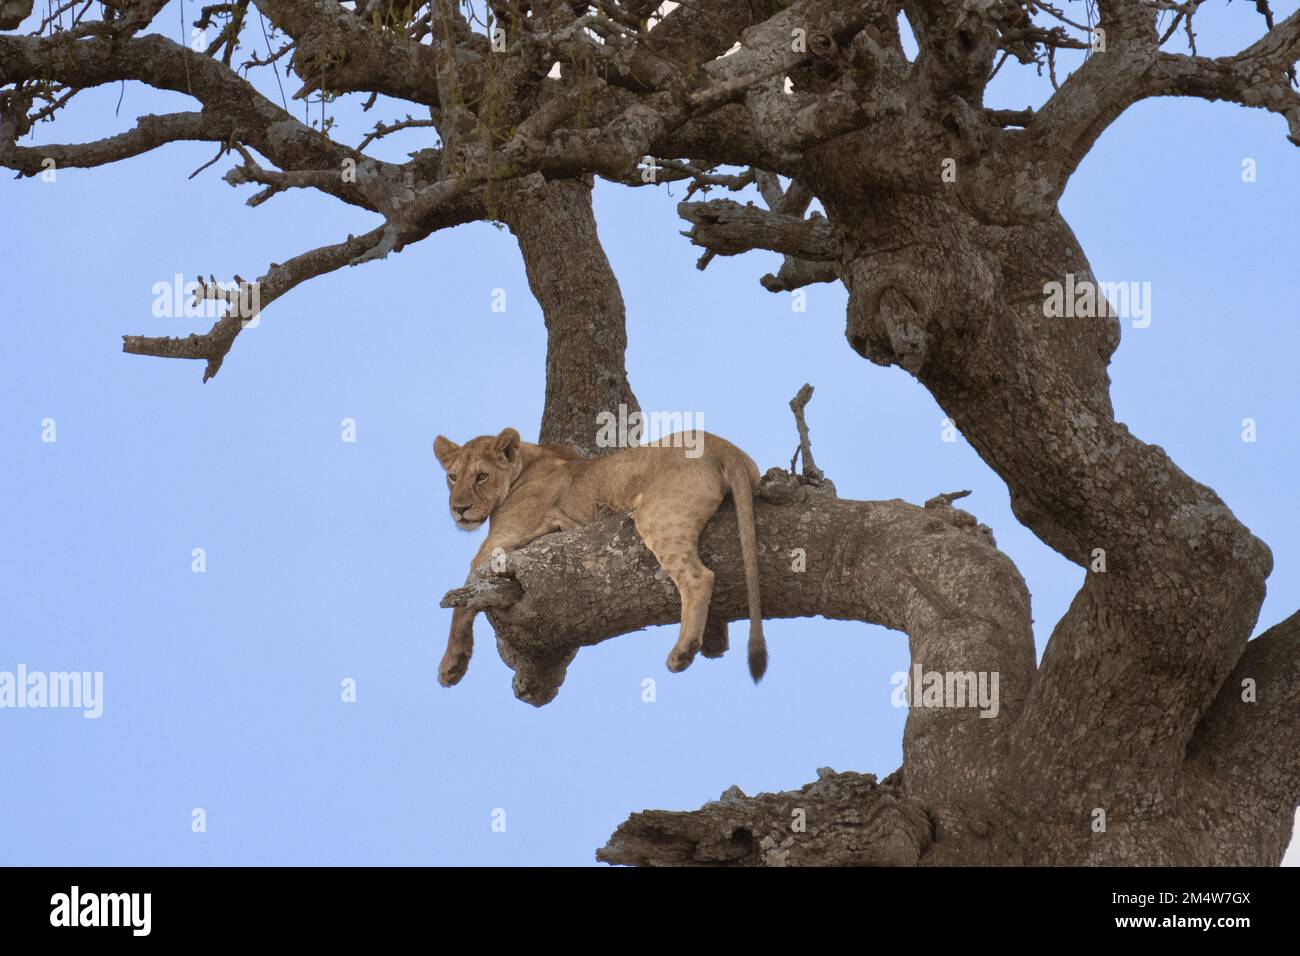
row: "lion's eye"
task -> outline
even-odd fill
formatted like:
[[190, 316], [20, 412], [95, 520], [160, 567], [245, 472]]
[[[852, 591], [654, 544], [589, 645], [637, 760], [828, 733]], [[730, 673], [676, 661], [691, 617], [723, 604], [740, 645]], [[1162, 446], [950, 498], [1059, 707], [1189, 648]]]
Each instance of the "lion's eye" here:
[[476, 483], [481, 483], [488, 479], [488, 474], [483, 472], [479, 472], [476, 477]]
[[449, 482], [454, 483], [458, 480], [456, 475], [448, 473], [448, 478]]

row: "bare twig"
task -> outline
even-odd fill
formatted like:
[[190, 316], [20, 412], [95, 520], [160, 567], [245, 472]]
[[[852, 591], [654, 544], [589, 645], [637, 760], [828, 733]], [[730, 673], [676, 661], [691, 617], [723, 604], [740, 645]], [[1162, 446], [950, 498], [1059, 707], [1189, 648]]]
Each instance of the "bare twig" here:
[[823, 480], [824, 473], [816, 466], [812, 456], [809, 434], [805, 419], [804, 410], [814, 391], [814, 386], [806, 383], [789, 403], [795, 417], [799, 438], [799, 445], [791, 462], [790, 472], [794, 473], [796, 460], [802, 455], [803, 463], [802, 477], [815, 481]]
[[969, 496], [973, 493], [969, 490], [963, 490], [949, 493], [942, 493], [933, 497], [925, 502], [925, 507], [929, 508], [949, 506], [955, 501]]

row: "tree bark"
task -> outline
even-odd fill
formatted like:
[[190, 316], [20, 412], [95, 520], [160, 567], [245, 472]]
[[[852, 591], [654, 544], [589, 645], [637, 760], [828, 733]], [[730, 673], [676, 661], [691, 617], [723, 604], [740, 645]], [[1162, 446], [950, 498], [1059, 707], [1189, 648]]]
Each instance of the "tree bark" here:
[[[997, 550], [989, 530], [941, 498], [920, 507], [899, 501], [867, 502], [838, 500], [829, 481], [810, 483], [773, 468], [764, 477], [755, 509], [764, 618], [813, 616], [874, 623], [907, 633], [913, 662], [929, 671], [999, 673], [997, 719], [986, 719], [974, 708], [915, 708], [909, 713], [904, 743], [911, 795], [937, 804], [970, 799], [987, 789], [1014, 718], [1026, 699], [1034, 668], [1028, 594], [1014, 565]], [[443, 606], [471, 605], [488, 610], [503, 659], [515, 670], [514, 687], [517, 697], [539, 707], [554, 698], [577, 649], [650, 626], [677, 622], [680, 611], [679, 596], [627, 519], [614, 517], [584, 529], [545, 537], [507, 556], [504, 571], [448, 593]], [[717, 574], [709, 612], [718, 621], [744, 620], [748, 613], [734, 510], [726, 503], [700, 536], [701, 559]]]
[[589, 180], [546, 181], [532, 176], [512, 191], [501, 214], [519, 243], [532, 293], [542, 308], [547, 331], [546, 392], [539, 442], [568, 444], [590, 457], [618, 449], [597, 446], [598, 413], [618, 415], [621, 404], [629, 412], [640, 411], [625, 370], [626, 314], [619, 286], [598, 237], [592, 205], [592, 187]]
[[[1120, 339], [1121, 319], [1104, 308], [1094, 317], [1046, 317], [1049, 283], [1097, 283], [1081, 248], [1055, 209], [1017, 222], [1000, 215], [1014, 204], [986, 189], [979, 207], [924, 192], [863, 188], [862, 143], [836, 142], [813, 156], [803, 175], [827, 208], [829, 223], [805, 222], [718, 200], [682, 205], [695, 242], [723, 255], [761, 247], [821, 260], [836, 252], [835, 271], [850, 291], [845, 333], [853, 350], [877, 364], [902, 366], [924, 384], [986, 462], [1008, 483], [1014, 514], [1052, 548], [1089, 571], [1082, 589], [1051, 636], [1022, 711], [1008, 715], [1007, 749], [994, 757], [983, 794], [935, 792], [915, 777], [907, 741], [897, 792], [921, 800], [937, 827], [917, 862], [1277, 864], [1287, 843], [1300, 786], [1294, 743], [1300, 717], [1295, 691], [1300, 664], [1294, 618], [1249, 646], [1272, 555], [1210, 490], [1187, 476], [1159, 448], [1142, 442], [1113, 417], [1106, 366]], [[680, 843], [718, 811], [712, 804], [694, 815], [654, 818], [657, 838], [678, 827], [662, 861], [679, 858]], [[1241, 702], [1241, 682], [1253, 676], [1263, 697], [1256, 703]]]
[[[692, 814], [644, 813], [627, 822], [601, 854], [609, 862], [804, 865], [819, 863], [1277, 863], [1289, 837], [1300, 788], [1300, 625], [1293, 616], [1250, 644], [1272, 556], [1216, 495], [1114, 419], [1107, 368], [1123, 327], [1115, 316], [1046, 318], [1047, 284], [1095, 279], [1057, 204], [1070, 176], [1107, 126], [1143, 97], [1192, 96], [1269, 110], [1300, 145], [1300, 12], [1277, 23], [1264, 5], [1265, 36], [1233, 56], [1210, 58], [1166, 50], [1150, 2], [1099, 0], [1107, 43], [1056, 85], [1057, 51], [1089, 49], [1097, 35], [1044, 4], [919, 0], [696, 1], [656, 15], [657, 3], [542, 4], [523, 20], [506, 11], [491, 39], [455, 4], [433, 4], [378, 23], [363, 9], [257, 0], [257, 6], [285, 35], [302, 96], [360, 91], [406, 98], [426, 111], [347, 146], [274, 104], [229, 66], [240, 29], [231, 25], [205, 53], [146, 30], [164, 4], [147, 0], [0, 39], [0, 165], [32, 177], [47, 165], [97, 167], [180, 141], [204, 141], [243, 158], [226, 181], [260, 186], [252, 206], [288, 189], [309, 188], [384, 217], [377, 228], [268, 267], [263, 304], [318, 274], [383, 257], [444, 227], [500, 215], [515, 234], [548, 329], [547, 391], [540, 437], [596, 455], [597, 415], [638, 407], [625, 373], [625, 307], [594, 227], [589, 175], [638, 186], [637, 161], [658, 156], [696, 188], [758, 186], [768, 210], [721, 200], [681, 205], [704, 259], [767, 247], [785, 255], [779, 272], [762, 280], [773, 292], [836, 279], [849, 290], [846, 338], [858, 355], [914, 374], [1007, 485], [1016, 517], [1088, 575], [1035, 669], [1024, 583], [974, 520], [943, 495], [926, 504], [838, 501], [829, 484], [769, 473], [758, 508], [765, 614], [842, 616], [907, 631], [914, 662], [928, 670], [1001, 676], [998, 718], [914, 702], [904, 734], [904, 766], [885, 780], [830, 772], [797, 793], [746, 797], [736, 791]], [[627, 521], [614, 520], [539, 540], [510, 556], [506, 575], [474, 579], [446, 602], [487, 609], [520, 697], [538, 705], [553, 698], [578, 647], [677, 617], [677, 598]], [[202, 109], [139, 119], [134, 129], [88, 143], [36, 147], [19, 142], [84, 89], [130, 79], [197, 99]], [[706, 650], [725, 649], [725, 622], [744, 612], [733, 512], [725, 507], [703, 533], [702, 554], [719, 576]], [[1036, 109], [988, 109], [982, 99], [996, 65], [1012, 61], [1050, 70], [1056, 92]], [[227, 315], [204, 336], [127, 338], [128, 352], [205, 360], [215, 375], [243, 324]], [[436, 126], [439, 140], [398, 165], [365, 155], [371, 139], [410, 125]], [[0, 0], [0, 29], [12, 28], [32, 10], [30, 0]], [[899, 16], [907, 18], [916, 49], [904, 48]], [[826, 216], [806, 214], [815, 195]]]
[[654, 811], [634, 814], [596, 854], [598, 861], [614, 864], [653, 866], [827, 866], [904, 866], [917, 864], [934, 841], [934, 823], [921, 802], [907, 795], [898, 777], [878, 783], [873, 774], [837, 773], [823, 767], [817, 781], [794, 791], [749, 798], [734, 786], [697, 813]]

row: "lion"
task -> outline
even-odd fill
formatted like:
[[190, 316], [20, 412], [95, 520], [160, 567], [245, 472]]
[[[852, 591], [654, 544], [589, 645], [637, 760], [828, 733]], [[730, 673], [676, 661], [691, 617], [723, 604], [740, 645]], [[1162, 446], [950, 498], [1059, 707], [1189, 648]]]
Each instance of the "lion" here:
[[[715, 574], [699, 560], [698, 535], [729, 493], [735, 503], [749, 612], [748, 665], [756, 684], [766, 671], [767, 653], [762, 624], [753, 497], [760, 481], [757, 466], [747, 454], [723, 439], [704, 432], [678, 433], [590, 460], [567, 446], [522, 442], [518, 430], [508, 427], [497, 435], [479, 436], [460, 446], [440, 435], [432, 446], [447, 475], [450, 512], [457, 527], [471, 532], [490, 520], [488, 535], [472, 561], [467, 584], [498, 548], [507, 553], [544, 535], [590, 525], [603, 511], [630, 514], [641, 538], [678, 589], [682, 605], [679, 637], [666, 662], [670, 672], [684, 671], [704, 645], [706, 623]], [[447, 646], [439, 670], [439, 682], [447, 688], [461, 681], [472, 654], [474, 609], [455, 608]], [[725, 648], [725, 629], [717, 638]]]

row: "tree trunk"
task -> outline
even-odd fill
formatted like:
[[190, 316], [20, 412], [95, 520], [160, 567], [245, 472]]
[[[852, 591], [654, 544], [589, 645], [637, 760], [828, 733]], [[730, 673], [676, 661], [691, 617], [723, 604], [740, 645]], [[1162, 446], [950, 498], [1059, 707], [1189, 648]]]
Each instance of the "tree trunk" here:
[[618, 417], [620, 404], [630, 412], [640, 409], [625, 372], [626, 331], [625, 309], [617, 281], [598, 238], [592, 206], [592, 185], [586, 180], [543, 181], [538, 175], [512, 191], [502, 215], [518, 241], [531, 289], [542, 309], [548, 334], [545, 402], [539, 442], [567, 444], [592, 457], [615, 449], [597, 447], [598, 413], [607, 412]]
[[[886, 861], [931, 864], [1277, 864], [1289, 840], [1297, 794], [1296, 750], [1299, 622], [1295, 616], [1244, 650], [1258, 613], [1272, 556], [1217, 497], [1113, 418], [1106, 367], [1120, 337], [1118, 318], [1045, 318], [1046, 283], [1094, 278], [1070, 230], [1058, 216], [1028, 224], [982, 224], [960, 208], [930, 197], [892, 193], [863, 197], [837, 193], [832, 179], [817, 185], [844, 248], [837, 268], [850, 292], [846, 333], [852, 348], [875, 363], [904, 366], [927, 387], [985, 461], [1008, 483], [1015, 515], [1052, 548], [1090, 571], [1084, 586], [1052, 635], [1024, 706], [1005, 713], [1006, 747], [990, 758], [984, 789], [955, 785], [931, 759], [943, 736], [919, 746], [915, 708], [905, 731], [903, 769], [867, 793], [823, 780], [796, 793], [747, 798], [736, 791], [692, 814], [635, 814], [598, 854], [606, 862], [783, 864]], [[791, 834], [791, 807], [799, 804], [810, 817], [807, 834]], [[923, 807], [932, 827], [920, 835], [910, 807]], [[1258, 704], [1242, 697], [1246, 679], [1257, 682]], [[978, 663], [960, 656], [947, 666], [979, 670]], [[854, 800], [858, 815], [846, 820], [845, 800]]]
[[[408, 29], [380, 27], [346, 9], [259, 0], [259, 9], [288, 37], [303, 95], [365, 91], [419, 103], [421, 117], [377, 127], [357, 149], [335, 141], [263, 96], [230, 66], [237, 27], [204, 54], [157, 35], [137, 35], [162, 9], [156, 4], [108, 5], [105, 20], [0, 39], [0, 164], [31, 177], [46, 167], [96, 167], [181, 141], [203, 141], [243, 157], [226, 181], [259, 186], [253, 206], [285, 190], [311, 188], [385, 217], [378, 228], [274, 263], [258, 281], [262, 306], [316, 275], [387, 256], [439, 229], [499, 214], [515, 234], [548, 329], [546, 401], [539, 437], [597, 455], [598, 415], [638, 408], [625, 372], [625, 308], [593, 222], [590, 175], [642, 186], [636, 165], [647, 154], [694, 190], [758, 188], [768, 208], [719, 200], [682, 203], [693, 241], [722, 256], [765, 247], [786, 256], [779, 272], [762, 280], [774, 292], [837, 279], [849, 290], [846, 339], [860, 356], [913, 373], [1008, 487], [1015, 516], [1088, 575], [1035, 669], [1027, 597], [1018, 573], [973, 520], [943, 496], [926, 504], [839, 501], [828, 482], [768, 473], [757, 508], [765, 616], [824, 615], [876, 622], [908, 632], [914, 665], [934, 672], [999, 676], [1002, 701], [996, 717], [914, 701], [904, 734], [904, 766], [886, 778], [828, 771], [802, 791], [749, 798], [734, 790], [697, 812], [635, 814], [599, 854], [607, 862], [802, 865], [825, 863], [1278, 863], [1300, 798], [1300, 614], [1251, 641], [1272, 556], [1216, 495], [1114, 419], [1107, 369], [1124, 323], [1112, 315], [1047, 318], [1048, 284], [1094, 283], [1090, 266], [1056, 206], [1071, 174], [1109, 124], [1142, 98], [1191, 96], [1272, 111], [1300, 144], [1300, 12], [1274, 23], [1258, 41], [1225, 58], [1175, 54], [1157, 31], [1157, 7], [1141, 0], [1100, 0], [1096, 32], [1041, 4], [924, 0], [842, 3], [819, 0], [616, 4], [593, 21], [585, 4], [542, 4], [524, 21], [507, 12], [491, 39], [454, 3], [410, 10]], [[520, 698], [542, 705], [555, 695], [578, 648], [678, 616], [679, 602], [628, 522], [611, 520], [537, 541], [509, 555], [506, 572], [475, 579], [444, 602], [487, 610]], [[34, 124], [52, 118], [77, 91], [129, 79], [198, 99], [203, 109], [144, 118], [121, 135], [71, 145], [19, 146]], [[719, 623], [743, 612], [733, 511], [725, 506], [700, 539], [717, 576], [710, 651], [724, 649]], [[129, 353], [207, 360], [205, 380], [218, 370], [245, 323], [227, 314], [205, 336], [125, 338]], [[1012, 61], [1050, 71], [1056, 91], [1037, 108], [988, 108], [984, 91], [999, 67]], [[440, 141], [398, 165], [365, 154], [373, 137], [432, 123]], [[0, 0], [0, 30], [26, 17], [31, 0]], [[1057, 51], [1090, 51], [1059, 85]], [[806, 570], [792, 574], [793, 551], [805, 554]]]

